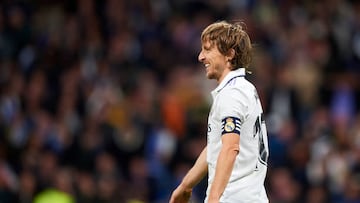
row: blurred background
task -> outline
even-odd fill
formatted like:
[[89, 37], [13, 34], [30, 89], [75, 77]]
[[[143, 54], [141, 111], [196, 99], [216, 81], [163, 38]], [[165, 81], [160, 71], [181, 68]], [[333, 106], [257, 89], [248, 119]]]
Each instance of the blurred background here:
[[[359, 112], [360, 62], [360, 2], [353, 0], [209, 0], [77, 0], [1, 0], [0, 5], [0, 203], [167, 203], [172, 191], [192, 165], [206, 143], [207, 116], [211, 103], [210, 92], [217, 84], [206, 79], [203, 66], [196, 61], [200, 48], [200, 33], [207, 25], [218, 20], [243, 20], [256, 49], [249, 79], [256, 85], [265, 111], [269, 135], [270, 149], [269, 169], [266, 184], [268, 195], [271, 203], [360, 203], [360, 116]], [[193, 203], [203, 202], [206, 185], [206, 179], [193, 190]]]

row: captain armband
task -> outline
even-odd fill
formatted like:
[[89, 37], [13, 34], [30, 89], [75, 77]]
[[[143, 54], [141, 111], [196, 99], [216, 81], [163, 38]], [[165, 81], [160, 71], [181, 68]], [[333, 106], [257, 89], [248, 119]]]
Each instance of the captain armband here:
[[236, 117], [225, 117], [222, 121], [222, 135], [226, 133], [235, 133], [239, 135], [240, 135], [241, 123], [240, 119]]

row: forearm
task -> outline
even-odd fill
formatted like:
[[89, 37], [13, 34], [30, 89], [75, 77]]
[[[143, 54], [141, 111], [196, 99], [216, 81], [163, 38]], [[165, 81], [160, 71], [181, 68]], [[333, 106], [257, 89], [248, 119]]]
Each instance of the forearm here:
[[210, 189], [209, 199], [218, 200], [219, 200], [221, 196], [224, 191], [227, 184], [230, 178], [233, 168], [236, 157], [239, 151], [237, 146], [230, 147], [232, 146], [228, 147], [223, 147], [220, 152], [218, 157], [217, 162], [216, 170], [214, 179]]
[[208, 171], [208, 168], [206, 158], [207, 148], [205, 147], [199, 156], [194, 165], [189, 171], [183, 179], [180, 185], [180, 187], [182, 187], [185, 189], [191, 189], [197, 184], [204, 178]]

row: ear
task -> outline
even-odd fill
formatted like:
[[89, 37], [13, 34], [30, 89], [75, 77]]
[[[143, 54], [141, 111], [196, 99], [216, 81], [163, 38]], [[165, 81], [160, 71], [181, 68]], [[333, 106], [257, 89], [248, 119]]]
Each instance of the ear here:
[[228, 52], [226, 56], [228, 61], [231, 61], [234, 57], [235, 55], [235, 51], [232, 47]]

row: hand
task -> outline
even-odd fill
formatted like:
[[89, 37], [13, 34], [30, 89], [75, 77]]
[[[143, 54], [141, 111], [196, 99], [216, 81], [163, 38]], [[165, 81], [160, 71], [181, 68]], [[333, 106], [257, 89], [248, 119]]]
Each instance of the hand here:
[[170, 201], [169, 203], [188, 203], [190, 201], [191, 193], [192, 195], [192, 191], [191, 189], [187, 189], [183, 188], [180, 184], [180, 186], [176, 188], [173, 192], [171, 196]]

